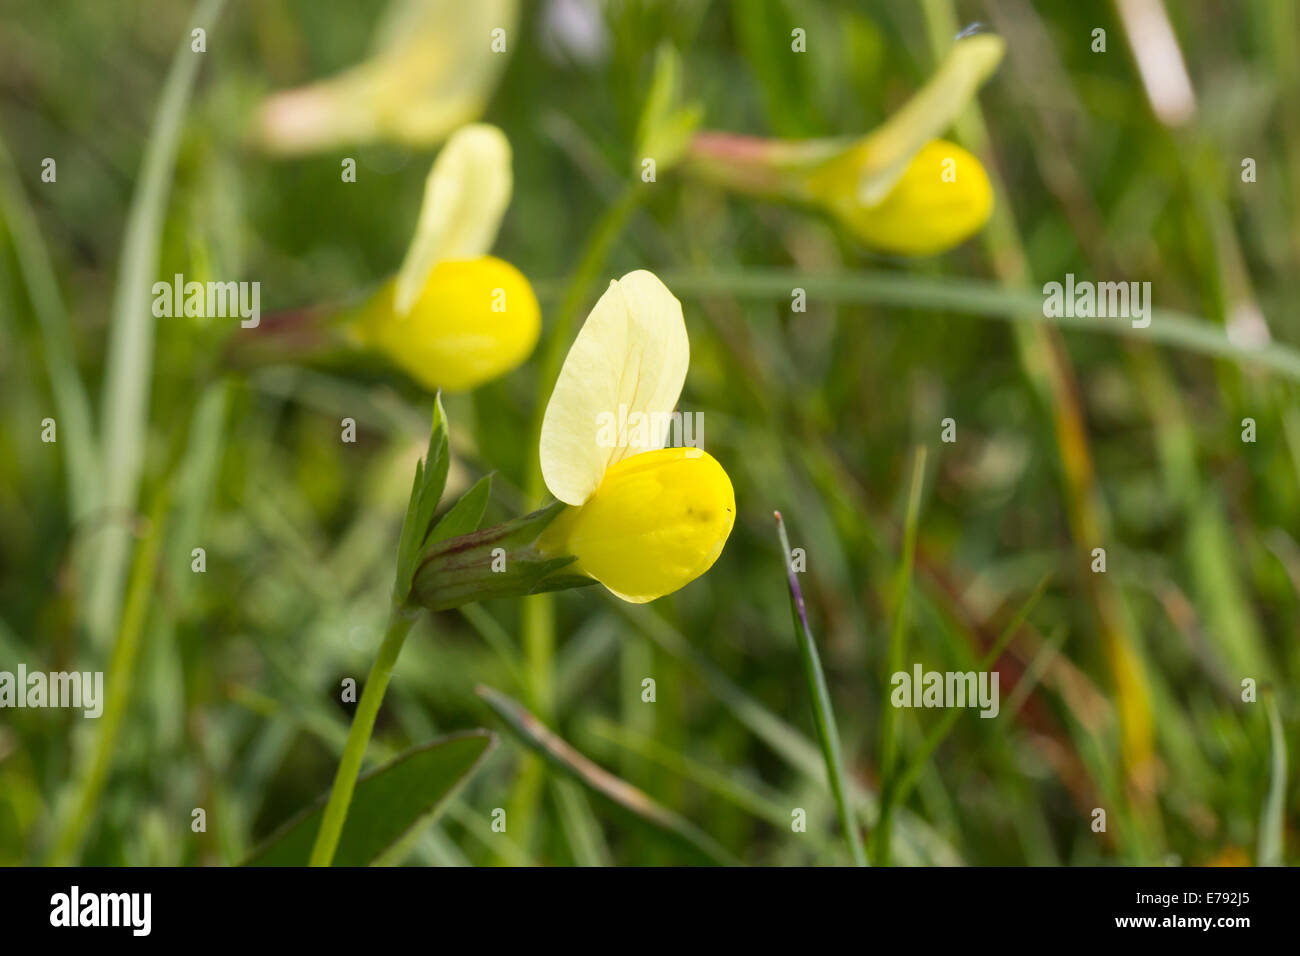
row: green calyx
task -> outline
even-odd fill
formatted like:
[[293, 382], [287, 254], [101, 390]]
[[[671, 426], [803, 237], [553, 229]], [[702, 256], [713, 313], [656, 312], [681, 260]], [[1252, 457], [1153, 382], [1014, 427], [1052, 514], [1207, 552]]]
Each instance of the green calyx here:
[[536, 545], [543, 530], [567, 507], [559, 501], [530, 514], [483, 530], [478, 529], [490, 497], [491, 475], [484, 476], [435, 522], [434, 515], [445, 488], [449, 462], [446, 418], [439, 398], [435, 399], [432, 431], [427, 456], [417, 467], [399, 544], [397, 573], [394, 586], [394, 603], [400, 606], [444, 610], [491, 598], [502, 598], [589, 585], [595, 580], [573, 572], [574, 556], [540, 552]]
[[431, 543], [426, 549], [415, 573], [410, 598], [411, 603], [434, 610], [443, 610], [486, 599], [512, 597], [595, 584], [594, 579], [572, 572], [576, 557], [543, 553], [535, 547], [540, 534], [566, 506], [559, 501], [523, 517], [486, 529]]

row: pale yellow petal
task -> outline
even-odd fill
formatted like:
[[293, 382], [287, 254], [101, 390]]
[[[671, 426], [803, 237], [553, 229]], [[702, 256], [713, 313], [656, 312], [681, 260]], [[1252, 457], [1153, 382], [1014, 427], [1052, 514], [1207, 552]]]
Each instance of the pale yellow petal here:
[[516, 42], [519, 0], [394, 0], [376, 31], [372, 56], [331, 77], [269, 96], [258, 113], [257, 132], [262, 147], [279, 154], [301, 154], [383, 139], [423, 148], [440, 141], [461, 125], [480, 116]]
[[[542, 473], [549, 491], [558, 499], [574, 506], [583, 503], [595, 491], [608, 467], [630, 455], [663, 447], [670, 415], [679, 399], [689, 362], [689, 345], [680, 303], [657, 277], [646, 271], [635, 271], [611, 283], [586, 320], [564, 362], [544, 416], [539, 451]], [[635, 423], [638, 415], [655, 424], [645, 443], [628, 444], [610, 440], [610, 421]]]
[[950, 125], [996, 68], [1005, 52], [1005, 42], [995, 34], [978, 34], [957, 40], [936, 71], [921, 89], [884, 123], [870, 134], [851, 152], [860, 154], [847, 161], [858, 168], [858, 201], [867, 207], [881, 202], [907, 170], [916, 154]]
[[433, 267], [441, 261], [471, 260], [487, 254], [493, 245], [512, 190], [511, 152], [508, 140], [499, 128], [486, 124], [464, 126], [448, 142], [436, 160], [427, 179], [422, 207], [414, 236], [398, 274], [394, 305], [399, 315], [408, 312], [420, 294]]

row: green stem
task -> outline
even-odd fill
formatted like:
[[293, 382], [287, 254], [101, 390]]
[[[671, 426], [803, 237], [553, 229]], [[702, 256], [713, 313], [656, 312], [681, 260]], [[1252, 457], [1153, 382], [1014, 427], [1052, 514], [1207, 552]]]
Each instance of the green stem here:
[[389, 680], [405, 640], [415, 620], [414, 612], [403, 606], [395, 606], [390, 617], [388, 627], [365, 684], [349, 733], [309, 861], [309, 866], [330, 866], [340, 838], [359, 772]]
[[[591, 286], [596, 281], [615, 242], [648, 194], [646, 185], [638, 181], [628, 187], [614, 204], [608, 207], [588, 239], [566, 289], [541, 357], [536, 408], [531, 427], [529, 447], [538, 447], [545, 410]], [[527, 671], [528, 704], [547, 721], [554, 718], [554, 673], [555, 629], [554, 598], [549, 593], [523, 597], [521, 611], [521, 639]], [[541, 764], [535, 760], [525, 764], [511, 809], [513, 818], [530, 820], [541, 793]], [[529, 507], [541, 504], [546, 492], [539, 459], [535, 458], [524, 489]]]

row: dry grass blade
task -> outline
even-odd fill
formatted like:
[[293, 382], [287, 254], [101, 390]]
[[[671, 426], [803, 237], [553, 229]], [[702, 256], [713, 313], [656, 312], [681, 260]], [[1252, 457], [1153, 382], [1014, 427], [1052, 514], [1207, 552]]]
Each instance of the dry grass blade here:
[[559, 737], [519, 703], [490, 687], [478, 685], [475, 692], [506, 724], [520, 740], [539, 753], [555, 766], [573, 776], [580, 782], [637, 816], [660, 828], [683, 838], [711, 860], [722, 865], [738, 865], [738, 861], [724, 848], [689, 821], [664, 807], [643, 791], [603, 769]]

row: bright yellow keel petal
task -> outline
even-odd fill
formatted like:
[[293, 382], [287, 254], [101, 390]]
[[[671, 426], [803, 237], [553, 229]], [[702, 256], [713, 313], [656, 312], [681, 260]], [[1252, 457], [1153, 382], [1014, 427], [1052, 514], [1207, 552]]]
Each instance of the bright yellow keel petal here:
[[543, 552], [577, 556], [577, 570], [592, 577], [625, 601], [642, 604], [676, 591], [707, 571], [719, 556], [733, 526], [736, 512], [733, 486], [723, 467], [712, 457], [699, 449], [671, 448], [634, 455], [611, 465], [594, 494], [581, 507], [569, 507], [543, 534], [538, 546]]
[[359, 320], [356, 330], [361, 340], [428, 389], [468, 390], [511, 371], [530, 356], [540, 333], [540, 308], [528, 280], [514, 266], [494, 257], [487, 256], [469, 260], [440, 262], [432, 270], [420, 294], [408, 313], [400, 317], [393, 309], [394, 283], [387, 283]]
[[877, 205], [863, 205], [855, 188], [857, 179], [850, 153], [820, 174], [815, 183], [816, 192], [829, 209], [867, 246], [886, 252], [916, 256], [938, 254], [968, 239], [986, 223], [992, 211], [993, 195], [990, 181], [978, 159], [960, 146], [944, 140], [933, 140], [920, 150], [889, 193]]

